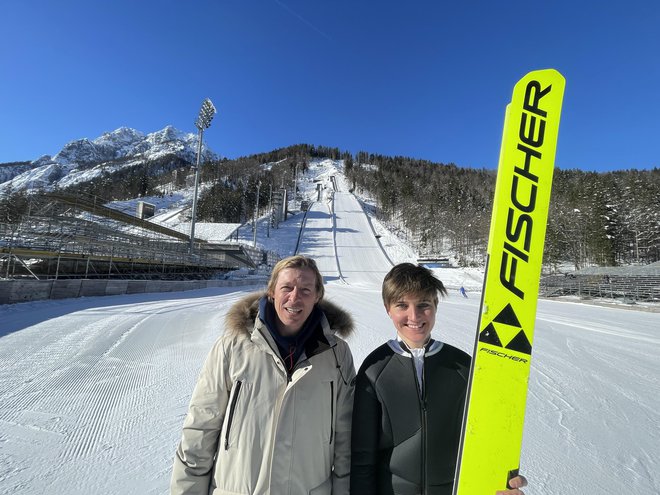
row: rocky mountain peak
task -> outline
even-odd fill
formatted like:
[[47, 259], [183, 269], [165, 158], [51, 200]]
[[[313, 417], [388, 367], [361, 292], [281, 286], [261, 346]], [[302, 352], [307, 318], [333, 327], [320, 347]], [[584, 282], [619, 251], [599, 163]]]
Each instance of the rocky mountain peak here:
[[[85, 138], [75, 140], [68, 143], [54, 156], [45, 155], [30, 163], [29, 171], [18, 167], [6, 171], [0, 184], [0, 196], [9, 191], [15, 191], [27, 188], [29, 183], [34, 185], [36, 176], [39, 178], [39, 186], [47, 189], [55, 187], [65, 187], [70, 184], [91, 180], [103, 172], [107, 173], [125, 167], [134, 167], [142, 163], [170, 156], [192, 164], [196, 162], [197, 144], [197, 134], [184, 133], [169, 125], [163, 129], [146, 135], [138, 130], [126, 127], [121, 127], [113, 131], [107, 132], [92, 140]], [[219, 156], [203, 145], [202, 161], [218, 160]]]

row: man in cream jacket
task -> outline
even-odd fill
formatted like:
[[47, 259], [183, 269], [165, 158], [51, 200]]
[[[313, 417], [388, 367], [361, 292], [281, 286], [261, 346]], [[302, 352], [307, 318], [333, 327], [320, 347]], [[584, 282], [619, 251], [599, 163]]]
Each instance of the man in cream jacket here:
[[256, 495], [300, 495], [304, 494], [349, 495], [351, 420], [355, 371], [350, 350], [343, 339], [354, 329], [352, 319], [345, 311], [323, 299], [323, 280], [313, 259], [295, 255], [280, 261], [274, 268], [266, 293], [254, 293], [237, 302], [227, 313], [224, 333], [216, 342], [206, 360], [193, 393], [174, 463], [171, 485], [171, 494]]

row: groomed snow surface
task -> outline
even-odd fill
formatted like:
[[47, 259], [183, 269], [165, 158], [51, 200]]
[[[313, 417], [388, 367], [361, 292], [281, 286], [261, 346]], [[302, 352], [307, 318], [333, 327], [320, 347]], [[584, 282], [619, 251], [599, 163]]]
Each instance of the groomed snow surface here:
[[[209, 289], [179, 293], [133, 295], [0, 305], [0, 494], [90, 495], [95, 494], [167, 494], [172, 460], [192, 389], [207, 351], [222, 332], [224, 316], [230, 305], [246, 293], [264, 286]], [[660, 494], [660, 313], [566, 302], [539, 301], [521, 464], [521, 471], [530, 479], [527, 495]], [[377, 239], [372, 228], [381, 229], [364, 215], [359, 203], [344, 187], [333, 196], [326, 188], [322, 200], [314, 203], [307, 217], [299, 251], [317, 259], [326, 279], [326, 297], [350, 311], [358, 324], [356, 334], [349, 339], [357, 367], [373, 348], [394, 335], [380, 299], [380, 283], [393, 262], [414, 260], [414, 252], [387, 235]], [[457, 269], [436, 269], [438, 275], [450, 289], [450, 296], [440, 303], [433, 336], [471, 353], [479, 308], [480, 275]], [[272, 242], [276, 250], [293, 249], [297, 241], [296, 229], [280, 229], [267, 239], [260, 235], [258, 243]], [[318, 178], [339, 173], [332, 163], [319, 163]], [[468, 300], [457, 294], [461, 284], [468, 289]]]

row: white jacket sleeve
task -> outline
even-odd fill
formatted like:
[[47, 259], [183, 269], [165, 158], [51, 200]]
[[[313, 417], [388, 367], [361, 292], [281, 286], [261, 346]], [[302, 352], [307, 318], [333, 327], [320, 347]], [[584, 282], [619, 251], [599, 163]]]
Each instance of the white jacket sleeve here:
[[170, 494], [208, 495], [213, 474], [214, 462], [218, 447], [219, 439], [230, 392], [227, 382], [227, 363], [222, 338], [215, 343], [204, 364], [192, 395], [187, 415], [184, 421], [182, 437], [176, 452], [170, 486]]
[[337, 404], [337, 416], [335, 437], [333, 474], [332, 495], [349, 495], [350, 485], [351, 426], [355, 375], [356, 375], [351, 351], [345, 342], [339, 341], [337, 348], [337, 358], [339, 362], [341, 375], [338, 381]]

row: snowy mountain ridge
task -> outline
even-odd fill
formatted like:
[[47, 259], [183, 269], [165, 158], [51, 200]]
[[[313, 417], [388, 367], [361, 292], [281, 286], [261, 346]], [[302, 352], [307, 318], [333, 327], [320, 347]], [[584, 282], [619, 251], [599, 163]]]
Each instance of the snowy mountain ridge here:
[[[65, 188], [73, 184], [88, 181], [105, 173], [111, 173], [125, 167], [132, 167], [169, 156], [178, 158], [192, 164], [196, 162], [197, 144], [197, 135], [192, 133], [183, 133], [170, 125], [161, 130], [147, 134], [128, 127], [121, 127], [111, 132], [107, 132], [92, 140], [84, 138], [68, 142], [55, 156], [45, 155], [31, 162], [27, 168], [23, 165], [3, 168], [0, 185], [0, 196], [21, 190]], [[202, 161], [219, 160], [218, 155], [203, 145], [202, 150]]]

